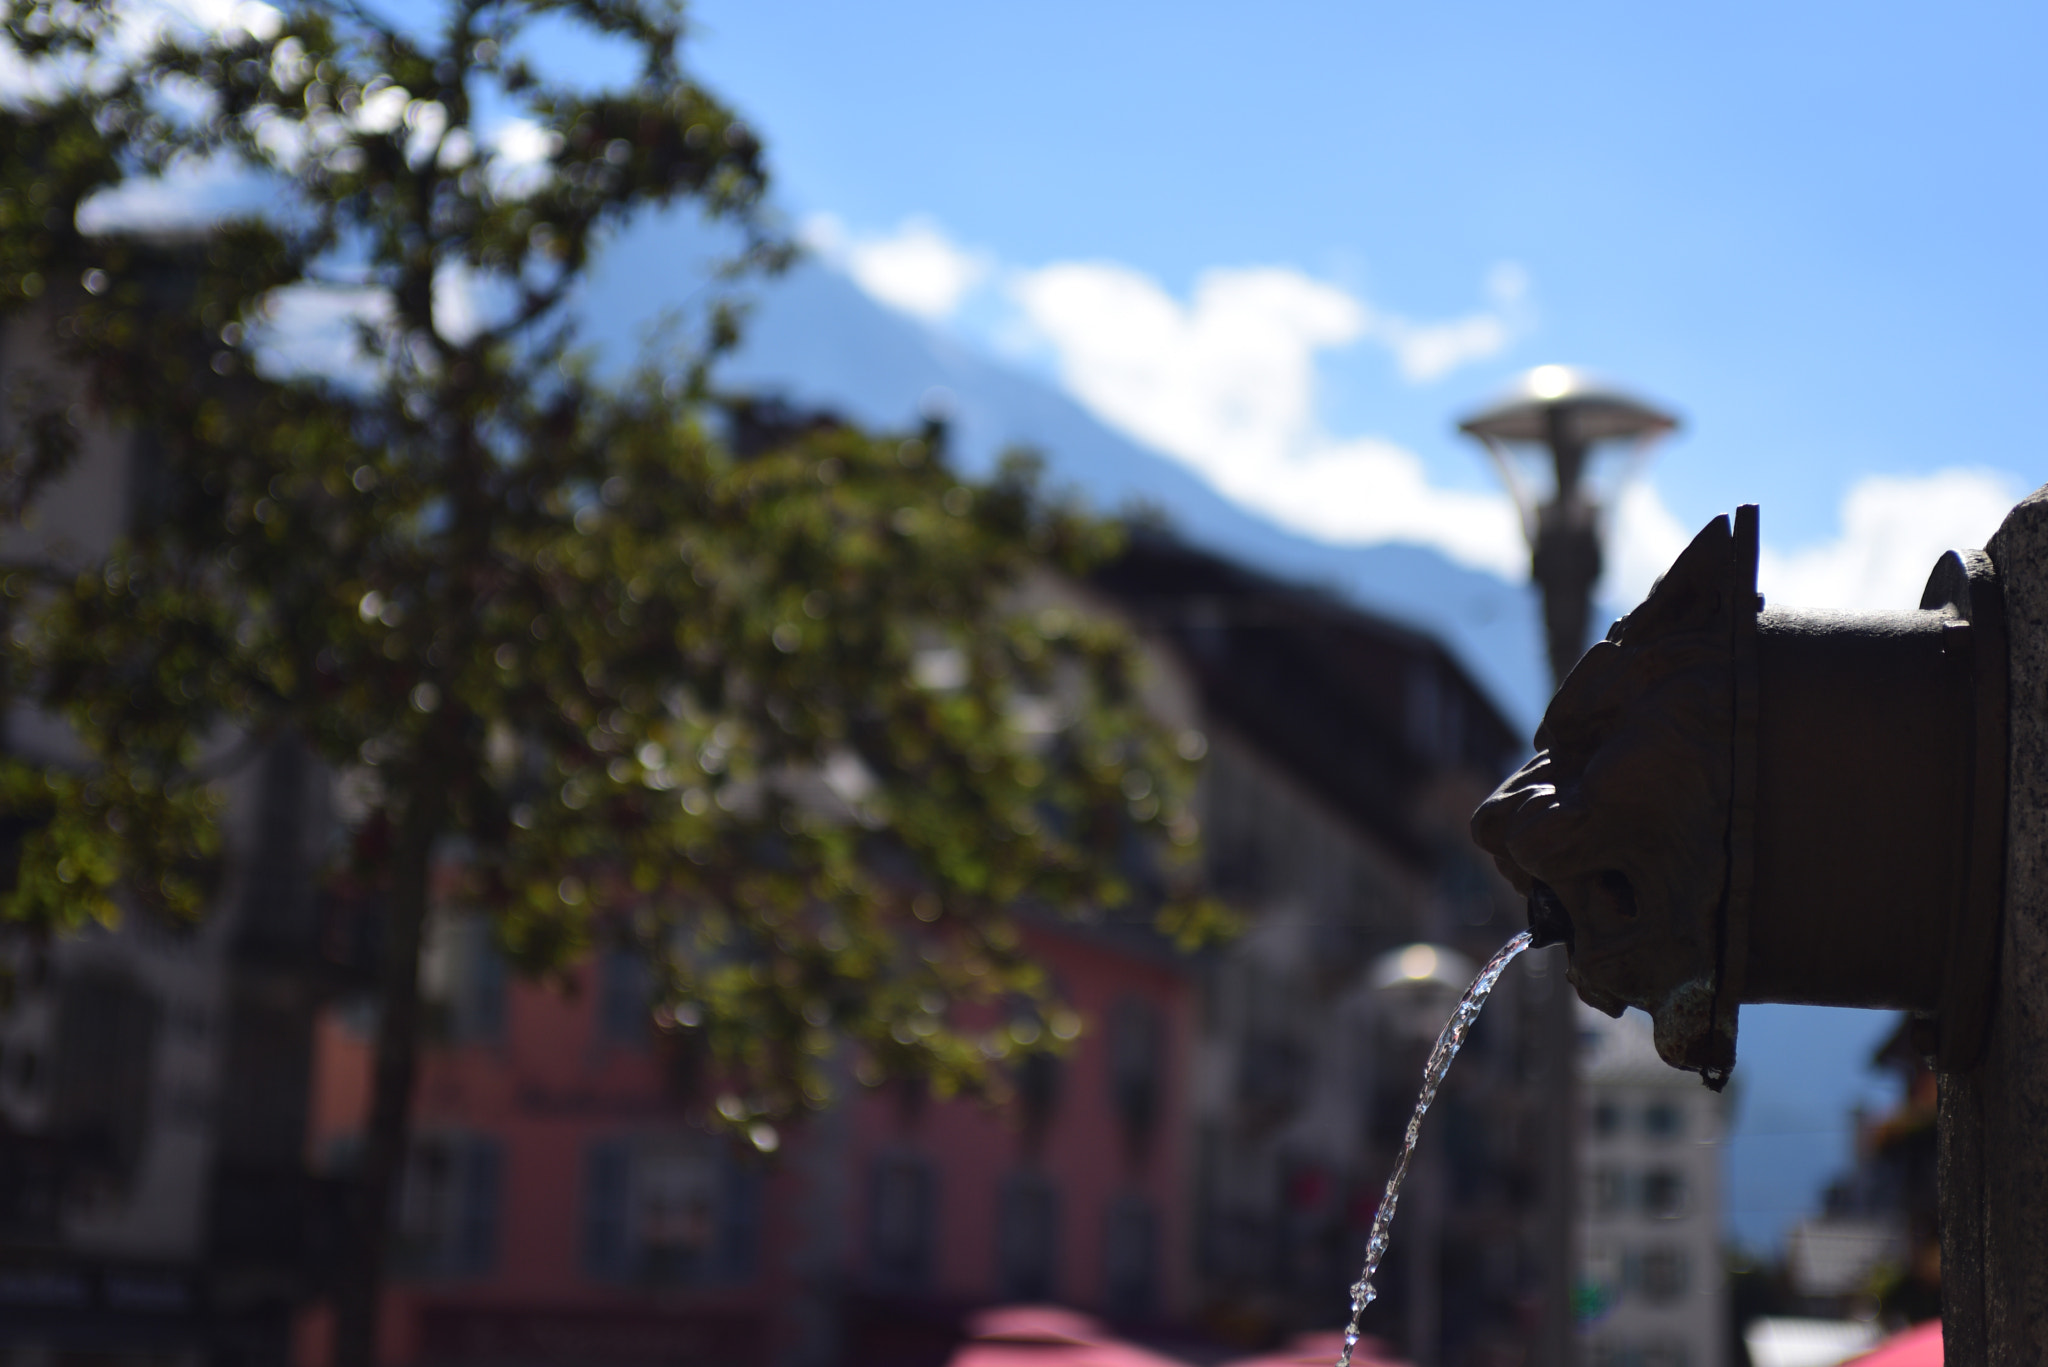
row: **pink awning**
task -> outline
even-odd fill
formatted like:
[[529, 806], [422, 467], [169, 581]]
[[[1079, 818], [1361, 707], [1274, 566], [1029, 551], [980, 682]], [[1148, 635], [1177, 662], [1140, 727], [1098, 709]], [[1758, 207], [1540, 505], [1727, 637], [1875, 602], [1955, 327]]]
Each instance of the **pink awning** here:
[[1052, 1306], [1003, 1306], [981, 1312], [969, 1322], [970, 1341], [955, 1351], [948, 1367], [1188, 1367], [1183, 1363], [1116, 1338], [1100, 1321], [1079, 1312]]
[[[1083, 1313], [1055, 1306], [1002, 1306], [978, 1313], [969, 1323], [969, 1341], [956, 1350], [947, 1367], [1188, 1367], [1186, 1363], [1117, 1338], [1099, 1321]], [[1276, 1352], [1230, 1361], [1221, 1367], [1334, 1367], [1342, 1341], [1339, 1332], [1301, 1334]], [[1353, 1356], [1354, 1367], [1408, 1367], [1391, 1355], [1379, 1340], [1362, 1339]]]
[[1944, 1355], [1941, 1322], [1936, 1320], [1908, 1329], [1888, 1339], [1866, 1355], [1852, 1359], [1845, 1367], [1943, 1367]]

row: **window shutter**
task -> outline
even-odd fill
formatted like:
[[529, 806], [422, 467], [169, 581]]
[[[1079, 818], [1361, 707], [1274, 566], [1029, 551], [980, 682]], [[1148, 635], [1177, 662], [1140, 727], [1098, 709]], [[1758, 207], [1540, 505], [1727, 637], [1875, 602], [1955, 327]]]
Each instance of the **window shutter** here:
[[476, 1042], [495, 1043], [502, 1039], [505, 1024], [506, 966], [488, 918], [479, 916], [474, 919], [469, 980], [466, 985], [467, 1015], [465, 1037]]
[[1117, 1199], [1107, 1212], [1105, 1228], [1104, 1267], [1105, 1300], [1111, 1313], [1128, 1319], [1146, 1316], [1153, 1310], [1158, 1239], [1158, 1221], [1150, 1202], [1140, 1195], [1130, 1194]]
[[753, 1276], [757, 1256], [761, 1197], [761, 1172], [756, 1164], [735, 1161], [728, 1150], [723, 1160], [726, 1171], [719, 1211], [720, 1231], [718, 1260], [712, 1275], [722, 1282], [745, 1282]]
[[1000, 1192], [997, 1225], [998, 1283], [1006, 1300], [1035, 1301], [1051, 1299], [1055, 1294], [1059, 1222], [1058, 1193], [1049, 1181], [1036, 1172], [1017, 1172], [1006, 1179]]
[[645, 1044], [648, 1035], [651, 982], [646, 967], [637, 955], [624, 950], [614, 950], [601, 957], [600, 1025], [603, 1038], [612, 1043], [628, 1045]]
[[467, 1146], [463, 1165], [458, 1222], [453, 1256], [454, 1270], [463, 1275], [483, 1275], [495, 1266], [503, 1181], [503, 1150], [501, 1142], [488, 1136], [473, 1138]]
[[913, 1291], [923, 1289], [930, 1275], [934, 1225], [933, 1175], [929, 1165], [914, 1156], [882, 1156], [875, 1161], [870, 1181], [870, 1260], [883, 1284], [898, 1291]]
[[584, 1262], [586, 1273], [597, 1280], [616, 1281], [626, 1280], [631, 1273], [627, 1222], [629, 1202], [630, 1164], [628, 1148], [614, 1139], [594, 1142], [586, 1151], [583, 1202]]

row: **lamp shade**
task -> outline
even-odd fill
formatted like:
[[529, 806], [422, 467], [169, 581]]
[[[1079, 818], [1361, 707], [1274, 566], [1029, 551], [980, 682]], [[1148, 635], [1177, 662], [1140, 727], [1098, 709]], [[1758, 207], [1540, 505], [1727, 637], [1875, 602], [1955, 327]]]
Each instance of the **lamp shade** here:
[[1543, 365], [1524, 373], [1498, 399], [1459, 422], [1459, 430], [1483, 441], [1505, 443], [1549, 443], [1553, 438], [1553, 421], [1560, 422], [1565, 440], [1582, 447], [1601, 441], [1639, 439], [1672, 431], [1679, 425], [1677, 417], [1571, 366]]

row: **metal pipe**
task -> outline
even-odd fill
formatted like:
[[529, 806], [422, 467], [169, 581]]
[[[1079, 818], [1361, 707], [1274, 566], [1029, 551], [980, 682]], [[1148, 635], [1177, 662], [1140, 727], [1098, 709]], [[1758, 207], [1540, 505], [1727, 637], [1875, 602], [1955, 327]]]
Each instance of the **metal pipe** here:
[[1741, 1000], [1930, 1011], [1939, 1009], [1948, 919], [1957, 913], [1969, 831], [1968, 777], [1972, 729], [1969, 625], [1937, 610], [1848, 614], [1771, 611], [1759, 615], [1755, 887]]
[[1531, 927], [1568, 946], [1570, 977], [1583, 1001], [1616, 1015], [1632, 1004], [1653, 1016], [1660, 1055], [1720, 1088], [1734, 1065], [1738, 1005], [1773, 1001], [1906, 1010], [1922, 1018], [1926, 1045], [1945, 1070], [1970, 1066], [1981, 1049], [1992, 998], [1992, 967], [2003, 875], [2006, 649], [1998, 578], [1982, 553], [1950, 554], [1937, 565], [1919, 610], [1855, 614], [1764, 610], [1755, 590], [1757, 515], [1748, 507], [1705, 528], [1643, 603], [1588, 652], [1557, 693], [1537, 734], [1538, 756], [1500, 786], [1474, 816], [1474, 836], [1530, 900]]

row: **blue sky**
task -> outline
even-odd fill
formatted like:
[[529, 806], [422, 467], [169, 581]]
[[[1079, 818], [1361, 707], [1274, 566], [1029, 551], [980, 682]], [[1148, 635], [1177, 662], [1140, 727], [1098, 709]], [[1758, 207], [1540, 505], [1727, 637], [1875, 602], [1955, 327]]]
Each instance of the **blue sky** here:
[[[1510, 569], [1516, 553], [1473, 530], [1501, 524], [1461, 495], [1494, 496], [1484, 463], [1451, 432], [1451, 420], [1523, 367], [1552, 360], [1588, 365], [1676, 408], [1687, 419], [1618, 516], [1615, 596], [1634, 597], [1697, 525], [1743, 500], [1762, 503], [1772, 596], [1857, 607], [1908, 602], [1941, 546], [1988, 535], [2001, 508], [2042, 478], [2026, 398], [2042, 351], [2035, 323], [2048, 292], [2040, 245], [2043, 16], [2017, 7], [1663, 7], [1118, 4], [955, 5], [888, 0], [857, 6], [712, 0], [696, 6], [695, 66], [768, 136], [782, 204], [863, 281], [906, 301], [936, 324], [1055, 376], [1102, 417], [1180, 456], [1298, 530], [1342, 539], [1401, 534]], [[1216, 385], [1234, 362], [1305, 394], [1237, 449], [1169, 401]], [[1406, 506], [1360, 511], [1391, 470], [1426, 482]], [[1165, 337], [1195, 355], [1131, 376], [1128, 352]], [[1143, 337], [1120, 338], [1116, 321], [1146, 301], [1180, 309]]]

